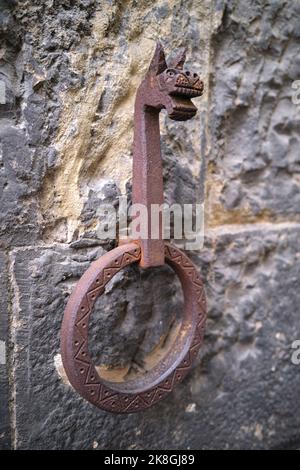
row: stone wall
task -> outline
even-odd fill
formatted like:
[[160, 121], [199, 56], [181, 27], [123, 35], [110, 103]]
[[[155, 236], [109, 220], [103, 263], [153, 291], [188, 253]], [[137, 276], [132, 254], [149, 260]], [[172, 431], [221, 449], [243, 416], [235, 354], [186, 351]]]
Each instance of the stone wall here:
[[[47, 0], [1, 1], [0, 24], [0, 186], [0, 291], [0, 447], [22, 449], [153, 449], [294, 448], [300, 445], [300, 418], [299, 405], [300, 367], [291, 362], [293, 340], [300, 339], [299, 296], [300, 260], [300, 106], [292, 103], [292, 82], [300, 78], [300, 61], [297, 53], [300, 34], [300, 7], [298, 1], [231, 0]], [[103, 202], [117, 203], [119, 194], [131, 195], [131, 173], [134, 99], [137, 86], [144, 75], [159, 37], [169, 53], [181, 46], [188, 46], [188, 57], [205, 82], [205, 95], [197, 100], [198, 116], [187, 123], [173, 122], [162, 115], [161, 126], [166, 201], [186, 203], [205, 202], [205, 244], [203, 250], [191, 255], [201, 271], [207, 290], [209, 313], [204, 345], [189, 376], [166, 399], [146, 412], [130, 415], [112, 415], [99, 410], [81, 399], [70, 386], [62, 368], [59, 347], [59, 334], [64, 307], [73, 286], [92, 260], [115, 246], [115, 240], [98, 240], [97, 231], [100, 221], [98, 209]], [[94, 315], [92, 353], [103, 363], [129, 368], [152, 350], [181, 312], [181, 300], [173, 274], [165, 268], [142, 273], [133, 268], [119, 276]]]

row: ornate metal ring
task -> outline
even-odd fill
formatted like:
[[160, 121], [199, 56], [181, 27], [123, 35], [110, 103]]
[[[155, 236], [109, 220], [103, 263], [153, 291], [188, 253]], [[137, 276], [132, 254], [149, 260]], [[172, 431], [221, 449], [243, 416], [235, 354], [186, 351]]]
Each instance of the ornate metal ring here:
[[201, 345], [206, 317], [206, 301], [203, 285], [195, 267], [187, 256], [177, 248], [169, 244], [165, 243], [165, 261], [176, 273], [180, 279], [184, 295], [184, 312], [179, 332], [170, 350], [163, 359], [146, 374], [140, 378], [123, 382], [109, 382], [99, 376], [89, 354], [88, 341], [89, 319], [96, 299], [105, 292], [105, 286], [115, 274], [125, 267], [140, 260], [141, 256], [140, 246], [136, 243], [130, 243], [120, 246], [108, 252], [93, 263], [83, 275], [77, 285], [68, 302], [64, 315], [61, 338], [61, 348], [64, 367], [71, 384], [83, 397], [94, 405], [107, 411], [119, 413], [130, 413], [148, 408], [171, 392], [174, 386], [184, 378]]

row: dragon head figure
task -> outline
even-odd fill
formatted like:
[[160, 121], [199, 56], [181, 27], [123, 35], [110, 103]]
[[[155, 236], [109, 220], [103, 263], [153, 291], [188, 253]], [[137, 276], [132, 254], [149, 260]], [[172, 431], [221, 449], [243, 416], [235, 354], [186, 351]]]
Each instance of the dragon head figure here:
[[186, 53], [186, 49], [181, 49], [175, 57], [167, 63], [162, 45], [158, 42], [148, 71], [144, 81], [141, 86], [141, 91], [143, 95], [145, 105], [159, 109], [165, 108], [170, 118], [174, 120], [184, 121], [193, 117], [198, 110], [191, 100], [193, 98], [200, 97], [203, 93], [204, 85], [198, 74], [193, 71], [184, 68]]

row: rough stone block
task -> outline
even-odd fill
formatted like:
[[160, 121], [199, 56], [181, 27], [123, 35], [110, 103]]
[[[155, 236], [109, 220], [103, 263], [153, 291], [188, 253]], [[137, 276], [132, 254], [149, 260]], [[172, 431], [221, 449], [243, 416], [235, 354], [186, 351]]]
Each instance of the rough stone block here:
[[[204, 346], [192, 370], [182, 384], [157, 406], [145, 412], [128, 416], [108, 414], [83, 401], [67, 383], [60, 363], [59, 350], [59, 331], [64, 307], [72, 285], [87, 266], [89, 262], [101, 253], [102, 249], [75, 250], [60, 246], [17, 251], [14, 255], [14, 269], [19, 298], [15, 352], [16, 410], [18, 435], [17, 448], [97, 448], [132, 449], [262, 448], [293, 447], [298, 441], [300, 422], [297, 398], [300, 382], [299, 370], [291, 361], [291, 344], [299, 335], [299, 327], [297, 279], [300, 273], [299, 248], [299, 228], [286, 226], [275, 230], [267, 227], [235, 233], [209, 233], [204, 252], [194, 255], [194, 260], [199, 266], [205, 279], [209, 304], [209, 317]], [[114, 290], [109, 289], [100, 308], [95, 311], [95, 321], [91, 334], [96, 357], [108, 364], [112, 358], [133, 359], [131, 345], [140, 343], [139, 336], [147, 332], [148, 338], [144, 344], [146, 350], [159, 340], [154, 330], [173, 310], [172, 278], [167, 278], [154, 270], [145, 279], [145, 295], [138, 292], [138, 273], [134, 268], [114, 282]], [[160, 290], [159, 283], [169, 287]], [[161, 331], [169, 327], [167, 321]], [[119, 324], [115, 335], [114, 324]]]
[[7, 355], [9, 338], [8, 321], [8, 310], [9, 306], [8, 299], [8, 278], [7, 274], [8, 262], [6, 255], [0, 251], [0, 289], [1, 293], [0, 300], [0, 449], [10, 449], [10, 436], [11, 432], [10, 427], [9, 404], [8, 369], [8, 359]]

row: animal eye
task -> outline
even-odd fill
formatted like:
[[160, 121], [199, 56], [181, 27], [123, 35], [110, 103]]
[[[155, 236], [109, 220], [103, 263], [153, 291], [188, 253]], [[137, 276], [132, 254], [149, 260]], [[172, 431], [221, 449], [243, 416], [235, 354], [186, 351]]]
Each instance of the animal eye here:
[[167, 70], [167, 74], [169, 77], [173, 77], [175, 75], [174, 71], [170, 70]]

